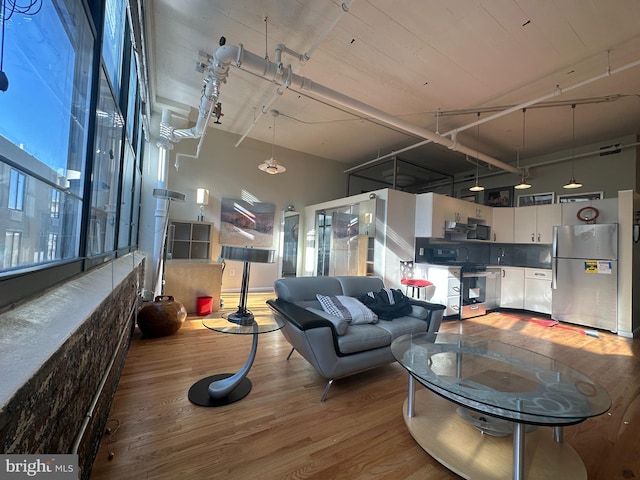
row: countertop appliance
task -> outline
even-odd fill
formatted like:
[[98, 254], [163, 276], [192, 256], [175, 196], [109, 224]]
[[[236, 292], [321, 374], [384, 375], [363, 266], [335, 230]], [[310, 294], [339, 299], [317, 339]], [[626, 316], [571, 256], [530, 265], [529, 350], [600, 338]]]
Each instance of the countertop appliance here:
[[584, 225], [555, 226], [552, 247], [552, 319], [617, 332], [618, 255], [618, 224], [582, 224]]

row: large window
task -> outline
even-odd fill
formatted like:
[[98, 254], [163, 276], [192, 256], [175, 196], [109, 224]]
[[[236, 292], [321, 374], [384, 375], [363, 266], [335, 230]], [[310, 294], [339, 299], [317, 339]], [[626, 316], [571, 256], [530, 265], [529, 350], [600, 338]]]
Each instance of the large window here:
[[121, 85], [123, 60], [126, 4], [121, 0], [106, 0], [105, 7], [102, 54], [111, 84], [116, 95], [119, 95]]
[[[91, 1], [92, 11], [87, 0], [43, 0], [41, 6], [26, 14], [16, 11], [5, 21], [4, 70], [9, 78], [9, 89], [0, 95], [2, 117], [11, 121], [0, 121], [0, 307], [36, 291], [35, 285], [50, 286], [62, 279], [135, 247], [140, 183], [141, 128], [136, 65], [131, 56], [131, 42], [128, 37], [126, 0]], [[26, 275], [35, 282], [15, 281]], [[25, 284], [35, 290], [23, 292]], [[6, 8], [12, 8], [14, 2], [7, 2]]]
[[[5, 23], [5, 48], [4, 69], [9, 79], [9, 89], [2, 94], [3, 117], [12, 121], [0, 122], [0, 173], [9, 172], [8, 186], [0, 181], [0, 190], [8, 189], [8, 211], [0, 209], [0, 241], [0, 251], [4, 252], [0, 272], [79, 256], [80, 217], [88, 133], [94, 38], [81, 3], [71, 0], [57, 2], [44, 0], [41, 9], [33, 15], [22, 15], [16, 12]], [[59, 237], [55, 253], [48, 244], [49, 233]], [[15, 232], [21, 233], [17, 243]]]

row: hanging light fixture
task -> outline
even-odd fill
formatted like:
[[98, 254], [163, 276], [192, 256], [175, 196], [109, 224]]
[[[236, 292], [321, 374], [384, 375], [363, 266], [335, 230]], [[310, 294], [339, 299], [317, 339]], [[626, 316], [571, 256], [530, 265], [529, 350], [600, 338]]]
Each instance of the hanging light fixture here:
[[[476, 158], [476, 167], [475, 182], [474, 186], [470, 187], [469, 190], [473, 192], [479, 192], [484, 190], [484, 187], [479, 184], [479, 163], [477, 157]], [[477, 129], [477, 156], [479, 156], [479, 124], [478, 122]], [[478, 120], [480, 116], [480, 112], [478, 112]]]
[[[514, 188], [519, 190], [531, 188], [532, 185], [526, 182], [525, 177], [526, 177], [525, 173], [525, 169], [521, 169], [521, 178], [520, 183], [514, 186]], [[522, 145], [522, 149], [523, 155], [525, 150], [525, 126], [526, 108], [522, 108], [523, 116], [523, 122]], [[520, 155], [518, 150], [517, 155], [517, 167], [520, 168], [520, 162], [519, 164]]]
[[572, 173], [570, 181], [567, 184], [563, 185], [563, 188], [568, 189], [574, 189], [582, 187], [582, 184], [576, 181], [574, 172], [575, 162], [574, 148], [575, 142], [575, 109], [576, 105], [572, 103], [572, 152], [571, 154], [572, 158], [571, 163], [572, 161]]
[[285, 172], [286, 168], [275, 160], [274, 152], [275, 148], [275, 140], [276, 118], [280, 112], [274, 109], [271, 113], [273, 117], [272, 145], [272, 152], [271, 157], [258, 166], [260, 170], [272, 175]]

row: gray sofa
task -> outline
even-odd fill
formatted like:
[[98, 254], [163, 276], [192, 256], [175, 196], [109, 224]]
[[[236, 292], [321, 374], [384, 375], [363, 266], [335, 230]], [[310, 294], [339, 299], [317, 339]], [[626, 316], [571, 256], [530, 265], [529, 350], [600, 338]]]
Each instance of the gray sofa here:
[[316, 294], [331, 296], [343, 295], [358, 298], [370, 292], [378, 292], [385, 287], [380, 277], [344, 276], [340, 277], [301, 277], [280, 279], [275, 282], [276, 299], [266, 301], [273, 311], [285, 324], [281, 331], [292, 347], [288, 360], [295, 349], [328, 381], [320, 401], [325, 400], [331, 386], [335, 379], [394, 362], [390, 347], [392, 341], [399, 336], [412, 333], [438, 331], [446, 306], [410, 299], [412, 310], [411, 314], [390, 320], [380, 320], [374, 324], [345, 325], [341, 319], [323, 311]]

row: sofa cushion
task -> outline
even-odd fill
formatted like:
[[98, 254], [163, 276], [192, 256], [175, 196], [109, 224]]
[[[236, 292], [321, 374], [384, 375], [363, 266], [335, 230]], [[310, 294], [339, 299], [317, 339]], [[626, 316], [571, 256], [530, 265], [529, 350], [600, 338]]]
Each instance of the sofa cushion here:
[[385, 329], [378, 327], [378, 324], [363, 324], [349, 327], [345, 335], [337, 337], [338, 348], [341, 354], [351, 354], [388, 346], [389, 346], [392, 340], [391, 334]]
[[355, 298], [343, 295], [329, 296], [317, 294], [316, 296], [321, 305], [323, 310], [328, 313], [337, 317], [342, 318], [352, 325], [371, 323], [376, 323], [378, 319], [377, 315], [363, 304]]
[[316, 294], [327, 295], [342, 295], [343, 291], [341, 283], [334, 277], [292, 277], [279, 279], [275, 281], [274, 286], [277, 297], [283, 300], [296, 303], [302, 306], [309, 306], [313, 304], [317, 305], [317, 301]]
[[377, 327], [383, 329], [388, 332], [392, 340], [406, 334], [427, 332], [428, 324], [426, 321], [410, 316], [405, 316], [389, 320], [380, 320], [376, 326]]
[[[378, 291], [385, 287], [381, 278], [372, 276], [339, 276], [334, 277], [340, 284], [342, 288], [341, 294], [357, 298], [371, 291]], [[316, 292], [320, 294], [324, 292]]]
[[344, 319], [330, 314], [319, 308], [307, 307], [306, 309], [321, 317], [326, 319], [330, 321], [334, 326], [337, 335], [340, 336], [344, 335], [349, 327], [349, 323]]

